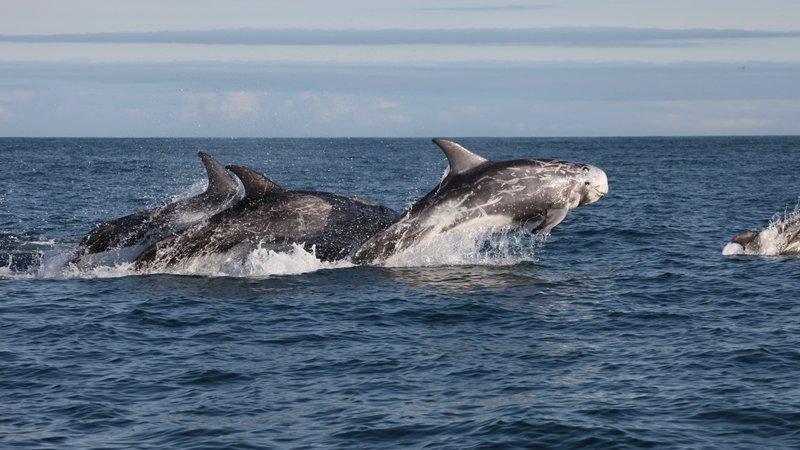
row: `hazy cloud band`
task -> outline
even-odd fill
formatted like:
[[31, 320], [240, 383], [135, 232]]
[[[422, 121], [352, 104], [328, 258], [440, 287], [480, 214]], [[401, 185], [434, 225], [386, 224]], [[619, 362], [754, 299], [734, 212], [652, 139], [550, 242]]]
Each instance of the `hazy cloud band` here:
[[560, 28], [527, 28], [513, 29], [493, 28], [457, 29], [419, 29], [337, 30], [261, 29], [230, 29], [186, 31], [126, 32], [75, 34], [29, 35], [0, 35], [0, 41], [32, 43], [163, 43], [241, 45], [410, 45], [423, 44], [458, 45], [503, 44], [532, 45], [588, 46], [663, 45], [708, 40], [776, 38], [800, 38], [800, 30], [784, 31], [768, 31], [733, 29], [670, 29], [648, 28], [564, 27]]
[[231, 63], [221, 66], [214, 63], [182, 63], [160, 64], [138, 63], [114, 64], [86, 64], [78, 62], [55, 63], [0, 63], [0, 85], [32, 89], [43, 86], [112, 85], [125, 90], [141, 90], [146, 85], [206, 91], [219, 91], [240, 89], [279, 92], [317, 91], [383, 95], [393, 94], [432, 97], [451, 95], [458, 98], [524, 99], [528, 101], [621, 100], [719, 100], [800, 99], [800, 64], [758, 63], [742, 64], [573, 64], [555, 63], [494, 67], [477, 67], [471, 64], [450, 64], [441, 66], [351, 65], [323, 64]]

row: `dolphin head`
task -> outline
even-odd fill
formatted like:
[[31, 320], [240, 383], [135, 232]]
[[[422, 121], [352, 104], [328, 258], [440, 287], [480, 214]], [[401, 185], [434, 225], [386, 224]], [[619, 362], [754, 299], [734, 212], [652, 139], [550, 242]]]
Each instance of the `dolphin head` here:
[[578, 187], [578, 193], [579, 197], [578, 206], [584, 206], [595, 202], [607, 195], [609, 190], [607, 177], [604, 171], [597, 167], [589, 165], [583, 165], [577, 177]]
[[747, 230], [737, 234], [731, 240], [723, 249], [723, 255], [737, 255], [745, 253], [747, 251], [757, 251], [759, 232], [752, 230]]

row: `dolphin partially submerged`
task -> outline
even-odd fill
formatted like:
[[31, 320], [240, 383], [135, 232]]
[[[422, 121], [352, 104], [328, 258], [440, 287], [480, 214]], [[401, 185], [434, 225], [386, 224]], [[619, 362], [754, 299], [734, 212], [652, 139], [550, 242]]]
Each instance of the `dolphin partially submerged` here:
[[241, 257], [259, 247], [280, 250], [294, 244], [301, 244], [309, 251], [314, 250], [317, 258], [324, 261], [332, 261], [342, 259], [353, 253], [362, 243], [397, 219], [399, 214], [389, 208], [352, 197], [324, 192], [286, 190], [262, 174], [243, 166], [227, 166], [241, 181], [245, 189], [245, 197], [231, 207], [211, 217], [206, 221], [154, 244], [140, 254], [136, 261], [137, 269], [161, 269], [184, 262], [194, 257], [223, 253]]
[[228, 174], [225, 168], [211, 156], [200, 151], [198, 155], [207, 171], [208, 185], [205, 191], [201, 194], [152, 209], [139, 212], [99, 224], [81, 240], [72, 262], [80, 263], [92, 255], [125, 248], [141, 248], [204, 220], [228, 207], [238, 196], [238, 185]]
[[723, 249], [723, 255], [729, 256], [734, 255], [784, 256], [800, 256], [800, 211], [796, 211], [781, 219], [776, 220], [762, 230], [748, 230], [735, 235]]
[[474, 153], [454, 142], [435, 138], [433, 142], [441, 148], [449, 162], [449, 172], [436, 188], [412, 206], [398, 221], [369, 239], [354, 255], [353, 261], [360, 264], [385, 262], [389, 257], [437, 235], [462, 227], [472, 228], [493, 225], [521, 225], [537, 219], [543, 219], [533, 232], [546, 235], [567, 216], [569, 210], [596, 202], [608, 193], [607, 175], [600, 169], [593, 166], [546, 159], [534, 159], [493, 162]]

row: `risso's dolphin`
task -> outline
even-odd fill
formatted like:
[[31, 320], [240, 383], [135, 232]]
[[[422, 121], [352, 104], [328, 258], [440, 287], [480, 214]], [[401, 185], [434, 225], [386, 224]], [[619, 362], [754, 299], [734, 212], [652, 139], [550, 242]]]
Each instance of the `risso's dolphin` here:
[[353, 261], [357, 263], [381, 263], [391, 256], [435, 236], [456, 228], [480, 228], [489, 225], [519, 225], [542, 219], [533, 232], [546, 235], [565, 218], [570, 209], [596, 202], [608, 193], [607, 175], [597, 167], [554, 160], [537, 159], [492, 162], [451, 141], [435, 138], [433, 142], [441, 148], [449, 162], [449, 172], [436, 188], [416, 203], [396, 222], [370, 239], [355, 253]]
[[293, 244], [303, 245], [307, 251], [314, 250], [317, 258], [324, 261], [340, 260], [348, 256], [371, 236], [392, 223], [398, 218], [398, 214], [389, 208], [352, 197], [323, 192], [287, 190], [261, 174], [246, 167], [233, 165], [228, 167], [241, 181], [245, 189], [245, 197], [235, 205], [211, 217], [207, 221], [154, 244], [139, 255], [136, 261], [137, 269], [160, 269], [175, 265], [195, 257], [224, 253], [232, 258], [241, 257], [260, 247], [273, 250], [286, 250]]
[[184, 199], [152, 209], [139, 212], [99, 224], [81, 240], [73, 259], [73, 263], [78, 263], [88, 256], [103, 252], [133, 247], [141, 250], [141, 246], [147, 246], [173, 233], [191, 226], [225, 209], [238, 197], [238, 185], [228, 174], [224, 167], [210, 155], [199, 151], [198, 155], [207, 171], [208, 185], [204, 192], [196, 196]]
[[795, 212], [783, 218], [774, 221], [764, 229], [760, 231], [750, 230], [742, 232], [734, 236], [731, 240], [723, 249], [723, 255], [795, 256], [800, 256], [800, 210]]

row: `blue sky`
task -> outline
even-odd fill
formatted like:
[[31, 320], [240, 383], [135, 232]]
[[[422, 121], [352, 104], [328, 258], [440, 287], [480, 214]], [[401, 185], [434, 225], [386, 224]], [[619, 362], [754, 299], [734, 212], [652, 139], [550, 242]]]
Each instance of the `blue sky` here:
[[267, 1], [245, 0], [102, 1], [4, 0], [0, 23], [0, 136], [531, 136], [800, 134], [800, 4], [789, 0], [733, 1], [522, 1]]

